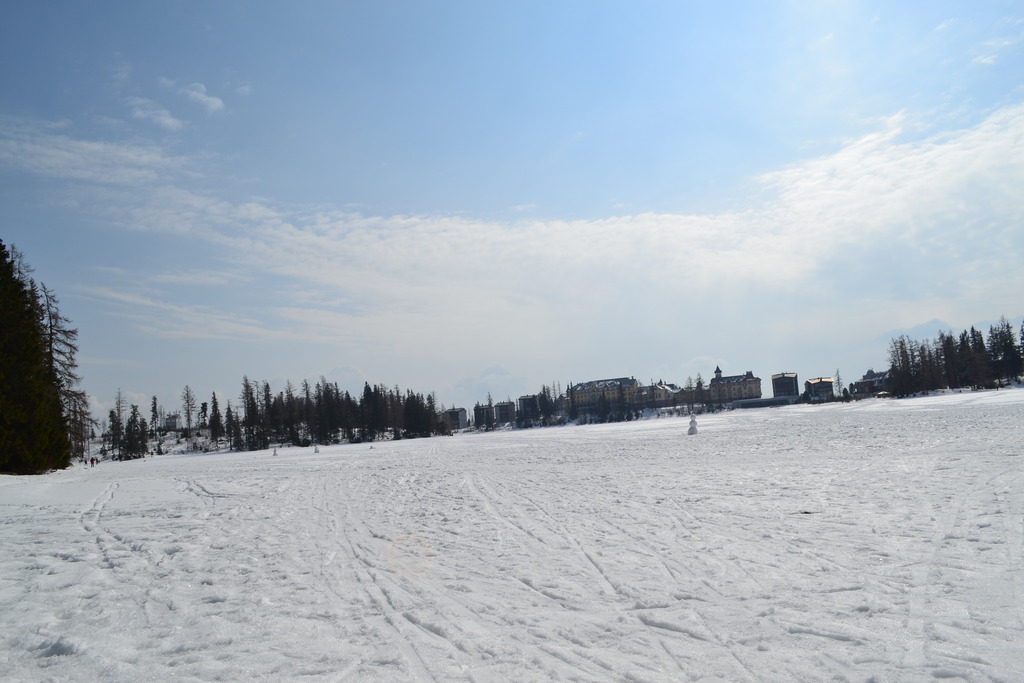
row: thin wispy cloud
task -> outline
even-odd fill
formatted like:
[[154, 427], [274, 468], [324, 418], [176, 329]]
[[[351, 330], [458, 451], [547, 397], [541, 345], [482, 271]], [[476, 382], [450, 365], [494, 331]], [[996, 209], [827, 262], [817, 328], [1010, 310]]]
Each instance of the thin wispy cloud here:
[[113, 314], [130, 321], [139, 331], [157, 338], [181, 339], [218, 340], [224, 341], [237, 340], [295, 338], [290, 332], [271, 329], [256, 320], [197, 305], [184, 305], [173, 303], [125, 289], [115, 289], [108, 287], [80, 287], [80, 294], [91, 297], [112, 306]]
[[133, 118], [150, 121], [169, 131], [178, 131], [184, 127], [184, 121], [176, 118], [165, 108], [152, 100], [140, 97], [130, 97], [125, 100], [131, 110], [131, 114]]
[[[209, 93], [205, 84], [197, 82], [193, 82], [182, 86], [177, 80], [163, 76], [158, 79], [159, 85], [164, 89], [181, 96], [204, 109], [209, 113], [214, 113], [224, 110], [225, 104], [222, 99]], [[246, 90], [247, 84], [241, 84], [241, 88]]]
[[166, 272], [150, 274], [147, 279], [151, 284], [166, 285], [181, 285], [209, 287], [236, 284], [245, 279], [238, 275], [223, 271], [189, 270], [179, 270]]
[[211, 113], [217, 112], [224, 109], [224, 102], [219, 98], [208, 94], [205, 85], [198, 83], [193, 83], [181, 88], [179, 92], [193, 102], [198, 104]]
[[133, 144], [84, 139], [74, 136], [70, 130], [65, 133], [58, 132], [62, 129], [46, 123], [21, 119], [0, 118], [0, 164], [38, 175], [109, 185], [136, 186], [155, 182], [168, 172], [183, 167], [183, 159], [167, 155], [158, 145]]

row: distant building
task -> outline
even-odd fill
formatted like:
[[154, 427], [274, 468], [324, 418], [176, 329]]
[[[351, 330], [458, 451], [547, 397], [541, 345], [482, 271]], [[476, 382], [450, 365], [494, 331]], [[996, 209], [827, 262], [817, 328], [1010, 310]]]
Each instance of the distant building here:
[[495, 424], [508, 424], [515, 423], [516, 417], [516, 411], [515, 404], [511, 400], [494, 404]]
[[879, 373], [869, 369], [860, 380], [851, 383], [850, 388], [851, 395], [857, 398], [872, 396], [888, 391], [890, 382], [889, 372], [883, 372]]
[[714, 403], [728, 403], [736, 400], [755, 399], [761, 398], [761, 379], [754, 376], [751, 370], [742, 375], [724, 376], [720, 367], [716, 367], [715, 376], [710, 382], [708, 387], [710, 399]]
[[468, 428], [468, 418], [466, 408], [454, 408], [445, 411], [445, 415], [446, 423], [450, 431], [456, 431]]
[[800, 394], [800, 390], [797, 373], [783, 373], [772, 375], [772, 380], [773, 396], [777, 398], [786, 397], [798, 398]]
[[532, 423], [540, 419], [540, 415], [539, 404], [537, 395], [525, 395], [518, 398], [517, 402], [518, 406], [518, 418], [519, 422], [526, 424]]
[[573, 386], [569, 390], [573, 398], [578, 413], [582, 415], [599, 413], [599, 403], [603, 399], [608, 410], [612, 413], [618, 413], [622, 411], [632, 409], [634, 397], [640, 387], [639, 382], [633, 377], [596, 380], [580, 383]]
[[805, 381], [805, 391], [808, 395], [811, 401], [823, 401], [834, 398], [834, 379], [830, 377], [820, 377]]
[[479, 404], [474, 407], [474, 423], [476, 428], [494, 427], [493, 426], [495, 422], [494, 405], [479, 405]]
[[176, 431], [183, 428], [180, 414], [165, 415], [164, 424], [164, 430], [169, 431]]
[[685, 402], [682, 389], [674, 384], [661, 382], [639, 387], [633, 395], [633, 408], [669, 408], [681, 405]]

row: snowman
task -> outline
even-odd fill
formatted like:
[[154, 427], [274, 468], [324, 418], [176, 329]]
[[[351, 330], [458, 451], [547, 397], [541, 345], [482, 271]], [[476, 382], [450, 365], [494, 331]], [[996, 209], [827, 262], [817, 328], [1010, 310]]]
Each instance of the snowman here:
[[697, 434], [697, 424], [695, 416], [691, 414], [689, 424], [688, 435], [693, 435]]

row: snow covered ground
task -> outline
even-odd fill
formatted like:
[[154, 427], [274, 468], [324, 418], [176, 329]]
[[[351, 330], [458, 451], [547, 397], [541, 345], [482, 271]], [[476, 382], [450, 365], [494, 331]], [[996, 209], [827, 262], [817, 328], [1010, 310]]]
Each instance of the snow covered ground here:
[[687, 436], [687, 418], [668, 418], [613, 425], [553, 428], [395, 442], [253, 453], [162, 457], [69, 470], [35, 478], [0, 477], [0, 680], [266, 680], [299, 679], [401, 681], [637, 680], [908, 681], [955, 678], [977, 681], [1024, 681], [1024, 429], [1024, 389], [851, 404], [738, 411], [699, 418], [699, 435]]

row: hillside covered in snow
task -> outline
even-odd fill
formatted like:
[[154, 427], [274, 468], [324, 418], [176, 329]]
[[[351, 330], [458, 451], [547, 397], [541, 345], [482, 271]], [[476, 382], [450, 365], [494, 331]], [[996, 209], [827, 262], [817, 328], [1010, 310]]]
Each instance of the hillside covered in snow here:
[[700, 417], [698, 434], [689, 437], [687, 418], [460, 435], [451, 437], [248, 453], [175, 455], [71, 469], [33, 478], [0, 477], [0, 680], [370, 680], [375, 681], [676, 680], [1024, 680], [1024, 447], [1024, 389], [916, 398], [729, 412]]

